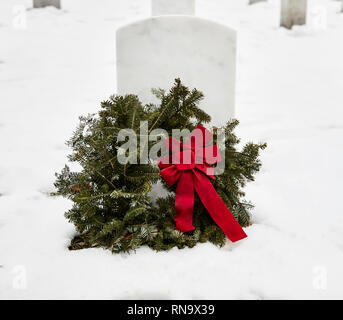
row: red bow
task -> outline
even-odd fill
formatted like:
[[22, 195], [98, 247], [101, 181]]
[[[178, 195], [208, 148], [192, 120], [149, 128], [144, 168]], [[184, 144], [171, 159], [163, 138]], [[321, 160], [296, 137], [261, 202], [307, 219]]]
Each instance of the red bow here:
[[189, 141], [184, 144], [174, 138], [168, 138], [163, 143], [171, 150], [172, 154], [162, 158], [158, 164], [161, 170], [160, 174], [169, 186], [178, 181], [176, 192], [175, 202], [176, 218], [174, 219], [176, 223], [176, 228], [182, 232], [190, 231], [195, 229], [192, 222], [193, 218], [194, 198], [194, 188], [205, 207], [215, 222], [232, 242], [240, 240], [247, 236], [228, 208], [219, 196], [208, 177], [214, 179], [214, 169], [210, 165], [221, 161], [219, 152], [216, 145], [206, 146], [213, 136], [207, 129], [200, 125], [191, 133]]

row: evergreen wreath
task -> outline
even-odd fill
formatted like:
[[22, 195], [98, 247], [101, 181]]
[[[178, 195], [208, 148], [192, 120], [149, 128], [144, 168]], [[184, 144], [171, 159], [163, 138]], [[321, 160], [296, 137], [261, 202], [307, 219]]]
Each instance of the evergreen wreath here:
[[[171, 135], [172, 129], [187, 129], [191, 131], [200, 123], [208, 123], [212, 120], [209, 115], [197, 106], [203, 98], [203, 94], [195, 89], [191, 90], [181, 83], [180, 79], [176, 79], [174, 85], [168, 93], [161, 89], [152, 91], [160, 101], [159, 105], [149, 104], [143, 105], [137, 96], [132, 94], [111, 96], [108, 100], [101, 103], [101, 109], [98, 113], [80, 117], [80, 123], [67, 144], [73, 151], [68, 157], [68, 161], [78, 163], [82, 169], [75, 173], [66, 165], [56, 176], [54, 195], [66, 197], [74, 202], [72, 208], [65, 213], [66, 218], [76, 226], [77, 234], [71, 241], [70, 250], [94, 247], [108, 248], [113, 252], [127, 252], [146, 244], [155, 250], [167, 250], [175, 246], [179, 248], [192, 247], [199, 242], [210, 242], [222, 247], [226, 240], [225, 234], [215, 223], [202, 204], [199, 198], [195, 195], [193, 224], [197, 228], [193, 231], [183, 233], [175, 229], [174, 216], [175, 186], [170, 187], [161, 179], [158, 167], [154, 163], [121, 165], [117, 160], [119, 144], [116, 140], [121, 129], [130, 128], [139, 133], [140, 121], [148, 121], [150, 133], [154, 128], [162, 128]], [[214, 188], [242, 227], [246, 227], [250, 224], [252, 204], [244, 199], [245, 194], [242, 189], [248, 181], [254, 181], [254, 174], [260, 170], [261, 164], [259, 157], [260, 151], [266, 147], [265, 143], [256, 144], [249, 142], [239, 151], [236, 146], [240, 141], [233, 132], [239, 120], [229, 120], [225, 127], [225, 172], [212, 181]], [[170, 191], [170, 195], [165, 198], [158, 198], [154, 203], [149, 194], [152, 187], [157, 181], [161, 181], [162, 185]]]

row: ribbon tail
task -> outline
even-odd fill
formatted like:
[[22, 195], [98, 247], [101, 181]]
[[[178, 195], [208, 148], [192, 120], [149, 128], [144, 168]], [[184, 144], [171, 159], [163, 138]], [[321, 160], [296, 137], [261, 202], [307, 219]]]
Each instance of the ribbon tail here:
[[215, 222], [223, 231], [228, 238], [233, 242], [235, 242], [244, 238], [248, 237], [242, 228], [236, 220], [229, 209], [228, 209], [223, 201], [219, 196], [216, 191], [209, 179], [202, 173], [197, 170], [193, 170], [194, 176], [194, 186], [197, 193], [200, 199], [207, 210]]
[[193, 219], [194, 197], [193, 174], [191, 170], [186, 170], [182, 173], [177, 186], [176, 191], [175, 202], [176, 218], [174, 219], [176, 223], [176, 229], [182, 232], [190, 231], [196, 229], [193, 225]]

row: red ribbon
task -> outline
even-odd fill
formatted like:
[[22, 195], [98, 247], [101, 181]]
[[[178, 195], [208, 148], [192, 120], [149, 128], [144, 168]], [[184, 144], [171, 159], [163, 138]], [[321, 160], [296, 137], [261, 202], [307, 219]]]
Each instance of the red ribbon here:
[[209, 165], [220, 162], [220, 155], [216, 145], [206, 146], [213, 136], [207, 129], [199, 124], [191, 134], [189, 141], [183, 143], [174, 138], [167, 138], [164, 143], [172, 153], [165, 157], [161, 158], [158, 164], [161, 170], [160, 174], [170, 187], [177, 181], [175, 204], [176, 216], [175, 220], [177, 229], [182, 232], [190, 231], [196, 229], [193, 225], [194, 188], [205, 207], [215, 222], [232, 242], [248, 237], [219, 196], [209, 179], [214, 179], [214, 169]]

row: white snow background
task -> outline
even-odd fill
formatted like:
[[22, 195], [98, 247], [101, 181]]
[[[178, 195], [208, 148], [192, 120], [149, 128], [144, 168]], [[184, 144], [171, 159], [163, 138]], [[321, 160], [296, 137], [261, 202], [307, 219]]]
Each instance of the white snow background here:
[[[46, 195], [53, 190], [54, 174], [64, 166], [69, 149], [64, 144], [78, 123], [78, 116], [98, 111], [100, 102], [115, 92], [115, 30], [124, 24], [150, 15], [149, 0], [63, 0], [61, 11], [51, 7], [31, 10], [31, 0], [0, 0], [0, 299], [242, 299], [343, 299], [343, 209], [342, 194], [343, 162], [343, 13], [339, 13], [341, 2], [330, 0], [309, 0], [308, 24], [288, 30], [279, 27], [280, 1], [273, 0], [249, 6], [246, 0], [197, 0], [197, 15], [227, 24], [238, 31], [237, 116], [241, 123], [237, 132], [243, 141], [265, 141], [269, 144], [262, 156], [263, 166], [254, 183], [250, 183], [246, 189], [248, 199], [256, 205], [253, 215], [254, 225], [245, 229], [248, 239], [219, 248], [210, 244], [199, 244], [195, 248], [156, 253], [145, 246], [131, 254], [114, 254], [98, 248], [70, 252], [67, 247], [75, 232], [74, 226], [62, 216], [72, 203], [62, 198], [51, 198]], [[19, 22], [17, 12], [25, 6], [26, 27]]]

